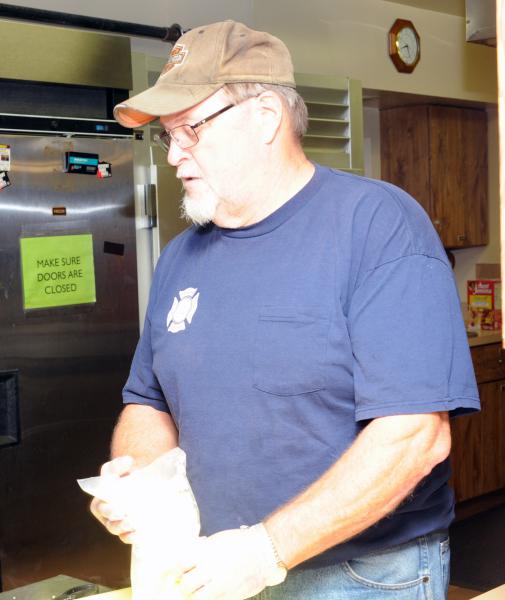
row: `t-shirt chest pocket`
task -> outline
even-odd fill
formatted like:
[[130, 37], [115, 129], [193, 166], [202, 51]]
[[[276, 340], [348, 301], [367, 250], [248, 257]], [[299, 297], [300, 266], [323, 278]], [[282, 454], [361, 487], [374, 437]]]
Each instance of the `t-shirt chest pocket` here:
[[317, 391], [325, 387], [325, 367], [329, 322], [329, 318], [320, 307], [288, 307], [266, 306], [260, 310], [255, 341], [253, 385], [257, 389], [277, 395], [294, 395]]

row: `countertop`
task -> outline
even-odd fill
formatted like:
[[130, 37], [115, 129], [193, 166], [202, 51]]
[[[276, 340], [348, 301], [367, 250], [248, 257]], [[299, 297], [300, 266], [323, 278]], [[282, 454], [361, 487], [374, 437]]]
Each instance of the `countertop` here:
[[473, 600], [505, 600], [505, 584], [499, 587], [480, 595], [473, 597]]
[[92, 596], [92, 597], [101, 600], [131, 600], [131, 588], [122, 588], [124, 589], [115, 590], [108, 592]]
[[[118, 590], [112, 591], [96, 595], [92, 597], [98, 600], [131, 600], [131, 587]], [[475, 596], [473, 600], [505, 600], [505, 585], [497, 588], [482, 595]]]
[[469, 343], [470, 347], [478, 346], [488, 344], [501, 342], [502, 336], [501, 331], [480, 331], [477, 336], [468, 338]]

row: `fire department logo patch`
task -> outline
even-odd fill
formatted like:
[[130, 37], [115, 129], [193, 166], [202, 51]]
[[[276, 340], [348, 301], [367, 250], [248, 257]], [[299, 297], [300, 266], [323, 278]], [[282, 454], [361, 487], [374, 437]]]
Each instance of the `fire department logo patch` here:
[[168, 332], [175, 333], [186, 329], [186, 324], [191, 324], [192, 319], [197, 309], [198, 305], [199, 294], [197, 288], [186, 288], [185, 290], [179, 291], [179, 299], [174, 297], [172, 306], [167, 316], [166, 324]]
[[187, 56], [188, 52], [184, 44], [177, 44], [173, 46], [173, 47], [169, 55], [168, 61], [162, 70], [161, 75], [163, 75], [174, 67], [182, 65]]

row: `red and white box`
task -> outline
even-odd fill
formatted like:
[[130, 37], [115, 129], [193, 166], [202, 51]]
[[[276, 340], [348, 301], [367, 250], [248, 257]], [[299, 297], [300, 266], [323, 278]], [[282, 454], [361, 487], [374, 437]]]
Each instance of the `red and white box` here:
[[467, 295], [469, 318], [469, 329], [478, 330], [501, 330], [502, 324], [501, 297], [501, 279], [478, 279], [467, 281]]

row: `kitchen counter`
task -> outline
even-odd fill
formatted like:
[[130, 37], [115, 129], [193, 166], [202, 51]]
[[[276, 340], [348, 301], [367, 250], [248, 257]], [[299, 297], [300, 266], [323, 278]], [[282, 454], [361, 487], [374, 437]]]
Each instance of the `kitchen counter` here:
[[468, 338], [470, 347], [501, 342], [501, 338], [502, 334], [501, 331], [480, 331], [477, 336]]
[[473, 600], [505, 600], [505, 584], [499, 587], [480, 595], [473, 597], [472, 596]]
[[122, 589], [116, 590], [92, 596], [93, 598], [101, 600], [131, 600], [131, 588], [124, 588]]

